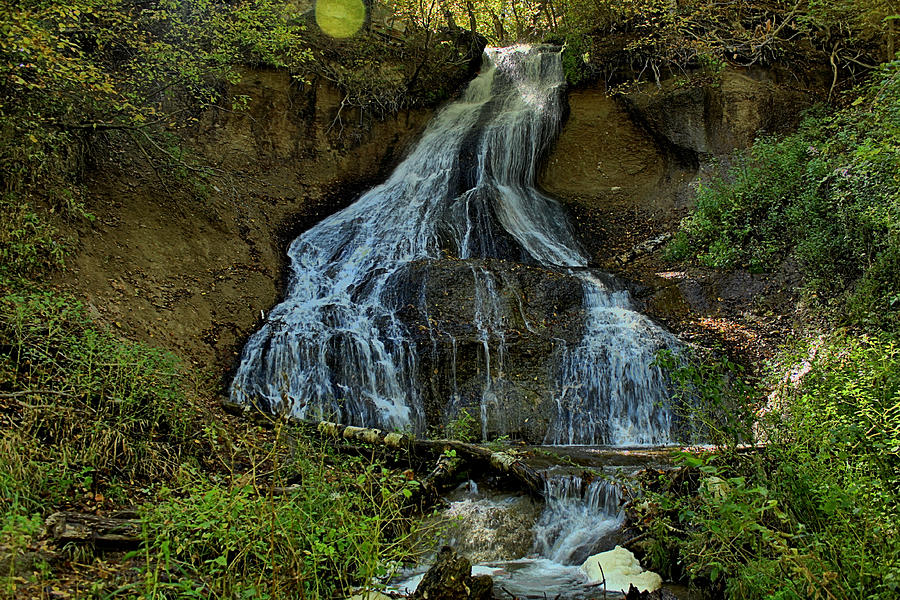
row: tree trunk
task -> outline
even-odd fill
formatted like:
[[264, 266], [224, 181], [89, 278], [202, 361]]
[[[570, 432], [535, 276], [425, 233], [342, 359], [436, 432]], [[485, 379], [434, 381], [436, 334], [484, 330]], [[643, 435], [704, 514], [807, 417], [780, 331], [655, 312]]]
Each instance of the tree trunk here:
[[141, 524], [137, 518], [107, 517], [71, 512], [55, 512], [45, 520], [45, 535], [60, 544], [74, 543], [79, 544], [91, 544], [99, 548], [111, 550], [122, 550], [133, 549], [139, 546], [141, 542]]
[[[357, 441], [402, 451], [413, 456], [426, 456], [435, 460], [445, 454], [449, 456], [453, 454], [467, 463], [506, 475], [517, 481], [522, 488], [534, 497], [544, 498], [544, 479], [542, 475], [508, 452], [494, 451], [486, 447], [455, 440], [422, 440], [410, 435], [370, 428], [351, 426], [325, 421], [306, 421], [285, 415], [285, 418], [289, 423], [299, 427], [306, 433], [327, 439], [338, 441]], [[222, 405], [227, 412], [256, 421], [261, 424], [272, 423], [275, 418], [259, 411], [226, 401]]]
[[325, 421], [319, 422], [298, 421], [294, 421], [306, 430], [326, 439], [358, 441], [404, 451], [414, 454], [441, 455], [452, 455], [465, 461], [509, 476], [515, 480], [530, 494], [537, 497], [544, 497], [544, 479], [540, 474], [520, 460], [507, 452], [497, 452], [485, 447], [454, 440], [420, 440], [405, 434], [385, 432], [381, 430], [350, 426]]

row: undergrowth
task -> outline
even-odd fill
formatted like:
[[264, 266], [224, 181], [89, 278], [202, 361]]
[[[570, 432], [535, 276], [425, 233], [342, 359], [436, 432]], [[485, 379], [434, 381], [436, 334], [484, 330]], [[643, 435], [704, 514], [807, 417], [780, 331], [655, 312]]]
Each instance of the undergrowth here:
[[706, 266], [727, 269], [742, 267], [755, 271], [775, 271], [784, 260], [794, 256], [804, 276], [808, 301], [831, 310], [829, 314], [848, 323], [874, 329], [896, 330], [900, 324], [900, 295], [895, 285], [900, 279], [900, 148], [895, 141], [900, 137], [900, 60], [883, 65], [851, 106], [830, 116], [821, 110], [809, 114], [797, 133], [781, 138], [761, 138], [740, 157], [726, 175], [700, 187], [695, 208], [668, 249], [669, 258], [679, 260], [694, 259]]
[[676, 353], [666, 350], [660, 351], [655, 361], [671, 378], [670, 394], [673, 413], [675, 417], [673, 431], [675, 439], [684, 444], [701, 443], [711, 439], [727, 440], [730, 445], [748, 443], [753, 437], [754, 378], [749, 375], [742, 366], [730, 360], [721, 349], [696, 348]]
[[143, 587], [146, 598], [192, 595], [253, 598], [332, 597], [357, 585], [376, 585], [421, 551], [419, 532], [408, 506], [419, 484], [370, 460], [333, 456], [324, 447], [317, 447], [279, 422], [262, 444], [244, 439], [239, 442], [253, 448], [231, 448], [221, 455], [239, 464], [249, 458], [251, 467], [224, 477], [189, 469], [159, 490], [157, 503], [145, 506], [144, 523], [146, 540]]
[[133, 566], [100, 584], [78, 590], [86, 596], [246, 598], [330, 597], [361, 584], [372, 584], [417, 552], [410, 506], [418, 484], [374, 461], [333, 456], [278, 420], [266, 427], [216, 423], [217, 415], [204, 408], [191, 374], [168, 352], [126, 340], [89, 322], [78, 302], [64, 294], [5, 281], [0, 303], [0, 558], [6, 566], [0, 574], [0, 595], [14, 597], [52, 582], [60, 559], [40, 543], [43, 518], [57, 510], [89, 511], [138, 508], [143, 525], [143, 548], [124, 562]]
[[649, 482], [648, 494], [638, 513], [651, 538], [644, 548], [654, 567], [673, 578], [684, 577], [714, 594], [732, 598], [895, 598], [900, 592], [900, 433], [900, 350], [894, 337], [841, 334], [799, 344], [781, 355], [779, 373], [788, 371], [757, 416], [757, 437], [766, 444], [745, 451], [727, 436], [713, 439], [722, 445], [716, 453], [681, 455], [683, 470], [677, 476], [663, 475]]
[[[758, 446], [742, 448], [735, 437], [710, 427], [711, 440], [720, 446], [715, 453], [683, 454], [680, 474], [648, 481], [648, 495], [636, 518], [645, 523], [650, 540], [644, 548], [655, 567], [672, 577], [684, 577], [717, 596], [732, 598], [896, 598], [900, 592], [900, 388], [900, 353], [897, 336], [900, 319], [900, 177], [900, 61], [884, 64], [851, 105], [830, 115], [822, 108], [810, 112], [796, 133], [780, 138], [760, 138], [723, 176], [700, 187], [695, 208], [668, 249], [668, 258], [725, 270], [744, 268], [758, 272], [781, 270], [786, 260], [800, 268], [806, 303], [818, 307], [828, 323], [850, 328], [793, 342], [773, 361], [771, 377], [755, 393], [745, 422]], [[717, 380], [703, 376], [692, 383], [700, 385], [726, 390]], [[716, 422], [709, 408], [700, 406], [695, 419]]]

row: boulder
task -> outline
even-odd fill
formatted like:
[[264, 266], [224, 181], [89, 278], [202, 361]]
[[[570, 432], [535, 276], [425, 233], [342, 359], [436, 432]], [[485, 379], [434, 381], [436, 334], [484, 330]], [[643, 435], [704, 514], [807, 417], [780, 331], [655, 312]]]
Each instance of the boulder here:
[[584, 332], [583, 283], [576, 276], [561, 270], [496, 259], [462, 260], [446, 259], [413, 263], [397, 282], [399, 297], [416, 299], [400, 309], [399, 316], [413, 334], [418, 351], [417, 367], [427, 424], [439, 429], [458, 417], [463, 409], [478, 422], [478, 437], [481, 432], [482, 401], [485, 405], [486, 429], [489, 437], [505, 435], [537, 443], [543, 440], [555, 411], [554, 393], [559, 352], [567, 345], [577, 345]]
[[656, 573], [644, 570], [634, 555], [628, 550], [617, 545], [614, 549], [591, 556], [583, 563], [581, 568], [593, 582], [600, 583], [607, 591], [620, 591], [625, 594], [633, 586], [639, 591], [654, 591], [660, 588], [662, 584], [662, 578]]
[[491, 577], [486, 575], [471, 577], [471, 564], [468, 559], [458, 554], [449, 546], [444, 546], [440, 551], [433, 565], [427, 572], [412, 596], [413, 600], [488, 600], [492, 597], [493, 583]]
[[659, 85], [648, 84], [641, 90], [627, 94], [623, 98], [632, 116], [658, 138], [674, 148], [698, 154], [724, 155], [737, 148], [746, 148], [762, 132], [774, 133], [795, 127], [802, 110], [812, 104], [812, 95], [798, 89], [775, 70], [757, 69], [725, 69], [716, 85], [684, 86], [676, 79], [665, 81]]

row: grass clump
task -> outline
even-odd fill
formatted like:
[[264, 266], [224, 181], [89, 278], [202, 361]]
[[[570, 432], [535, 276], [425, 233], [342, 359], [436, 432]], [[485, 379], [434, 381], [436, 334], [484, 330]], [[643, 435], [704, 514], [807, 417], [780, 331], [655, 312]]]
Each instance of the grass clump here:
[[839, 333], [813, 343], [800, 344], [780, 358], [786, 364], [795, 366], [793, 376], [781, 381], [758, 421], [759, 436], [768, 443], [748, 454], [729, 444], [718, 454], [682, 456], [686, 470], [677, 478], [663, 477], [653, 484], [644, 509], [653, 541], [645, 548], [657, 568], [675, 576], [682, 575], [703, 587], [732, 598], [895, 598], [900, 590], [900, 454], [900, 350], [894, 337], [858, 337]]
[[375, 585], [416, 554], [416, 527], [407, 509], [418, 483], [369, 460], [336, 457], [279, 425], [273, 439], [258, 448], [257, 466], [267, 465], [271, 474], [261, 472], [237, 473], [223, 479], [188, 470], [181, 482], [160, 491], [158, 504], [145, 508], [144, 519], [147, 540], [145, 582], [148, 597], [165, 597], [172, 593], [202, 592], [213, 597], [274, 598], [303, 597], [315, 598], [346, 594], [355, 585]]
[[[0, 442], [23, 448], [23, 452], [5, 455], [8, 461], [17, 455], [24, 460], [18, 469], [31, 462], [25, 454], [29, 448], [39, 448], [45, 460], [100, 474], [107, 479], [143, 480], [175, 472], [196, 431], [195, 417], [182, 391], [180, 366], [172, 354], [136, 343], [123, 341], [110, 332], [90, 325], [79, 303], [65, 295], [47, 291], [19, 289], [0, 296], [0, 336], [4, 350], [0, 358], [0, 394], [7, 404], [11, 426], [0, 436]], [[20, 482], [33, 492], [44, 487], [26, 479]]]

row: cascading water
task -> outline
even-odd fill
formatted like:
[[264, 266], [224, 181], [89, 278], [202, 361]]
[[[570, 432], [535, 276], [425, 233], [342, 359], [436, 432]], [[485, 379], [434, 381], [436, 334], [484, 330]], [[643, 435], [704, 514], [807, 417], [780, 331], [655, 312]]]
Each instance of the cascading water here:
[[[616, 543], [624, 519], [621, 486], [603, 477], [588, 478], [552, 469], [546, 473], [545, 505], [538, 516], [529, 498], [505, 493], [489, 492], [480, 493], [469, 485], [449, 496], [450, 505], [443, 514], [451, 523], [444, 541], [476, 563], [475, 570], [492, 576], [496, 586], [520, 598], [540, 598], [560, 595], [567, 598], [596, 598], [596, 590], [581, 571], [580, 566], [590, 555], [610, 549]], [[421, 567], [415, 575], [397, 584], [397, 591], [412, 592], [422, 578]]]
[[[657, 349], [674, 346], [674, 339], [632, 308], [627, 292], [617, 291], [589, 272], [560, 205], [537, 191], [534, 181], [541, 156], [559, 130], [564, 79], [559, 52], [547, 47], [487, 49], [484, 67], [459, 100], [445, 107], [434, 119], [416, 148], [384, 183], [298, 237], [289, 247], [291, 270], [285, 300], [271, 311], [266, 324], [247, 342], [231, 391], [234, 402], [255, 402], [272, 411], [288, 411], [301, 418], [337, 420], [358, 425], [425, 430], [426, 414], [419, 353], [448, 333], [436, 331], [424, 305], [425, 290], [404, 285], [410, 271], [426, 261], [469, 261], [475, 288], [469, 293], [482, 363], [477, 403], [485, 438], [492, 413], [503, 413], [503, 396], [514, 383], [507, 374], [506, 327], [501, 298], [515, 297], [511, 304], [523, 308], [523, 292], [506, 286], [480, 264], [489, 258], [548, 269], [577, 280], [583, 291], [584, 320], [580, 344], [555, 338], [557, 365], [549, 367], [544, 394], [556, 414], [542, 433], [549, 443], [656, 444], [669, 442], [671, 416], [666, 404], [666, 380], [653, 361]], [[424, 343], [403, 317], [404, 309], [422, 304], [429, 337]], [[457, 385], [457, 340], [451, 336], [453, 377], [451, 406], [461, 402]], [[535, 331], [522, 311], [525, 328]]]
[[621, 490], [617, 485], [603, 478], [587, 481], [577, 476], [549, 477], [546, 486], [546, 505], [535, 527], [534, 551], [538, 555], [564, 565], [579, 565], [590, 555], [598, 552], [598, 544], [602, 544], [605, 537], [617, 530], [623, 523], [624, 515], [621, 509]]

